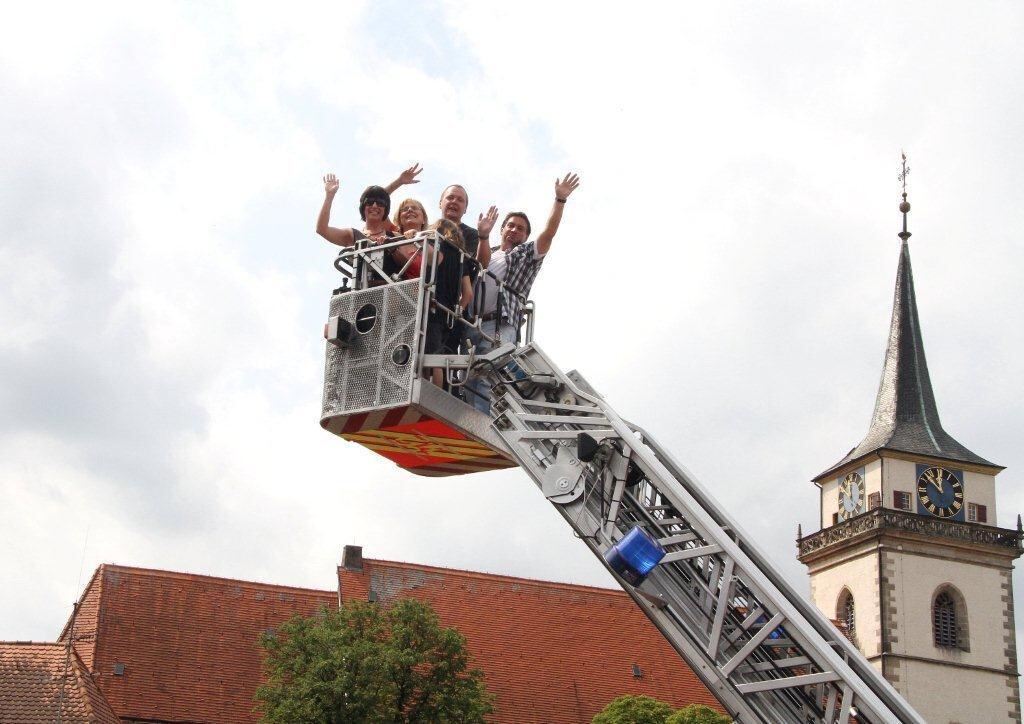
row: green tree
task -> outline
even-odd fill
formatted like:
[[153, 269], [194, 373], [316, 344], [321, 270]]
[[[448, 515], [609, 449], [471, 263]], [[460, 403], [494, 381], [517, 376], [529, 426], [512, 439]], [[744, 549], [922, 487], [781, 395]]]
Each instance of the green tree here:
[[592, 719], [592, 724], [666, 724], [667, 719], [674, 712], [669, 704], [647, 696], [639, 695], [624, 695], [615, 699]]
[[464, 637], [453, 628], [443, 628], [430, 605], [407, 598], [388, 606], [355, 601], [335, 610], [324, 608], [312, 617], [294, 616], [274, 634], [261, 637], [267, 682], [256, 691], [257, 709], [268, 724], [339, 724], [356, 721], [371, 724], [412, 724], [421, 722], [460, 723], [482, 722], [492, 710], [493, 698], [486, 690], [481, 670], [470, 668]]
[[710, 707], [700, 704], [691, 704], [677, 711], [668, 717], [665, 724], [729, 724], [733, 721], [729, 716], [725, 715]]

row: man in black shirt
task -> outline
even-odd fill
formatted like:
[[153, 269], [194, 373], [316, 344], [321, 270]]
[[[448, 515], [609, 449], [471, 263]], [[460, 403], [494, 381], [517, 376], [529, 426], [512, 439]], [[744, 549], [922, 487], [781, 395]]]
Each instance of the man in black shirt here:
[[[496, 207], [492, 205], [486, 214], [480, 214], [477, 229], [461, 223], [468, 206], [468, 195], [464, 187], [455, 183], [447, 187], [442, 193], [439, 206], [444, 218], [458, 224], [463, 236], [466, 251], [474, 260], [479, 258], [478, 248], [482, 243], [486, 249], [489, 243], [489, 234], [496, 221], [498, 213]], [[468, 337], [471, 336], [469, 328], [458, 324], [447, 341], [448, 346], [454, 350], [461, 347], [465, 354]], [[480, 272], [480, 265], [474, 262], [470, 266], [471, 270], [470, 279], [474, 289]], [[464, 312], [464, 318], [471, 323], [475, 316], [472, 310], [467, 307]]]
[[[462, 222], [468, 208], [468, 194], [464, 186], [456, 183], [445, 188], [440, 197], [439, 206], [442, 218], [458, 225], [462, 238], [466, 255], [470, 260], [466, 266], [470, 271], [470, 283], [475, 288], [480, 268], [477, 262], [479, 244], [487, 246], [489, 234], [497, 219], [498, 213], [496, 207], [491, 206], [487, 213], [479, 215], [478, 228], [474, 228]], [[457, 352], [469, 335], [469, 328], [462, 324], [455, 324], [443, 340], [443, 345], [449, 352]], [[393, 193], [402, 186], [420, 183], [416, 177], [423, 171], [417, 163], [400, 173], [397, 178], [385, 187], [389, 193]], [[473, 321], [473, 313], [467, 305], [462, 316], [468, 321]]]
[[[462, 222], [468, 207], [468, 194], [464, 186], [457, 184], [452, 184], [444, 189], [440, 197], [439, 206], [442, 218], [452, 221], [459, 226], [465, 245], [466, 250], [473, 258], [477, 258], [477, 252], [481, 237], [478, 230]], [[420, 182], [416, 177], [424, 170], [417, 163], [398, 174], [397, 178], [385, 187], [388, 193], [393, 194], [401, 186], [416, 184]], [[487, 215], [481, 214], [480, 221], [497, 217], [497, 210], [493, 205]], [[491, 221], [484, 227], [488, 234], [495, 222]], [[482, 237], [485, 244], [488, 240], [488, 235]], [[473, 281], [477, 279], [477, 274], [474, 270]]]
[[459, 225], [467, 251], [474, 257], [476, 256], [480, 238], [478, 231], [462, 222], [468, 207], [468, 195], [464, 187], [456, 183], [444, 189], [440, 199], [439, 206], [443, 217]]
[[[441, 241], [439, 247], [441, 261], [436, 268], [435, 303], [428, 316], [425, 353], [430, 354], [452, 353], [458, 350], [451, 346], [467, 335], [468, 329], [448, 312], [468, 306], [472, 300], [473, 290], [469, 279], [471, 267], [475, 266], [475, 262], [464, 254], [464, 241], [458, 226], [447, 219], [441, 219], [430, 227], [436, 229]], [[442, 369], [434, 368], [431, 375], [435, 384], [442, 386]]]

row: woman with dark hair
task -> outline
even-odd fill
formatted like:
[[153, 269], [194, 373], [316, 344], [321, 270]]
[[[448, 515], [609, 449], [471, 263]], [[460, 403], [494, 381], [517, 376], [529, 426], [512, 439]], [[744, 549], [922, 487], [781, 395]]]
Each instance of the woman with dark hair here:
[[[390, 208], [390, 197], [385, 188], [378, 186], [369, 186], [361, 193], [359, 204], [359, 214], [365, 225], [362, 230], [332, 227], [328, 225], [333, 200], [339, 187], [339, 182], [334, 174], [328, 174], [324, 177], [325, 189], [325, 199], [317, 220], [316, 232], [330, 242], [345, 247], [352, 246], [359, 240], [369, 240], [376, 245], [401, 239], [397, 229], [387, 217]], [[392, 277], [400, 271], [405, 263], [398, 263], [392, 249], [390, 253], [379, 252], [381, 266], [385, 274]], [[372, 275], [370, 284], [375, 286], [384, 282], [379, 276]]]
[[381, 243], [398, 229], [388, 219], [387, 215], [390, 210], [390, 196], [384, 188], [379, 186], [368, 186], [360, 197], [359, 208], [360, 216], [364, 223], [364, 227], [360, 232], [353, 228], [337, 228], [328, 225], [333, 201], [340, 184], [335, 174], [328, 174], [324, 176], [325, 192], [325, 199], [317, 220], [316, 232], [330, 242], [345, 247], [354, 245], [355, 241], [364, 238]]

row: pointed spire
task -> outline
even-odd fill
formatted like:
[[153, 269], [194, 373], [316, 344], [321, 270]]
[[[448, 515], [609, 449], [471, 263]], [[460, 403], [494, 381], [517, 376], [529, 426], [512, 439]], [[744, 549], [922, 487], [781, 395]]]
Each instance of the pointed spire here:
[[820, 478], [854, 460], [882, 449], [994, 467], [999, 467], [975, 454], [959, 443], [942, 428], [927, 366], [916, 301], [908, 242], [907, 215], [910, 209], [906, 189], [906, 178], [909, 171], [904, 153], [902, 157], [903, 169], [898, 178], [903, 186], [902, 201], [899, 207], [903, 217], [903, 230], [898, 234], [901, 244], [889, 337], [874, 411], [867, 436], [847, 456], [817, 477]]

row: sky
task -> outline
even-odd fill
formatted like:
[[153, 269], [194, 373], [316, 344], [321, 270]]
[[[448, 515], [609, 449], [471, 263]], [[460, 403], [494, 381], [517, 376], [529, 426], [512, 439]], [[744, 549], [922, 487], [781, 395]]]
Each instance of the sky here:
[[[422, 182], [397, 194], [421, 199], [436, 219], [439, 193], [450, 182], [468, 187], [470, 219], [490, 205], [529, 211], [536, 227], [550, 209], [555, 177], [573, 170], [582, 177], [533, 292], [538, 311], [535, 341], [564, 369], [578, 369], [620, 414], [647, 429], [708, 487], [799, 590], [808, 591], [806, 571], [795, 559], [795, 532], [819, 529], [818, 494], [810, 479], [838, 461], [867, 431], [881, 370], [899, 251], [900, 151], [909, 155], [910, 242], [924, 342], [943, 425], [961, 444], [1008, 469], [997, 478], [997, 525], [1013, 528], [1024, 505], [1024, 366], [1023, 211], [1024, 9], [1017, 3], [519, 3], [395, 2], [317, 4], [149, 3], [17, 5], [0, 29], [0, 483], [0, 640], [54, 640], [96, 566], [113, 563], [332, 590], [343, 545], [361, 544], [367, 557], [603, 586], [615, 583], [520, 470], [442, 479], [421, 479], [319, 428], [325, 322], [337, 249], [313, 233], [327, 171], [342, 180], [331, 223], [358, 226], [358, 193], [419, 161]], [[1016, 598], [1024, 601], [1024, 576], [1016, 576]]]

